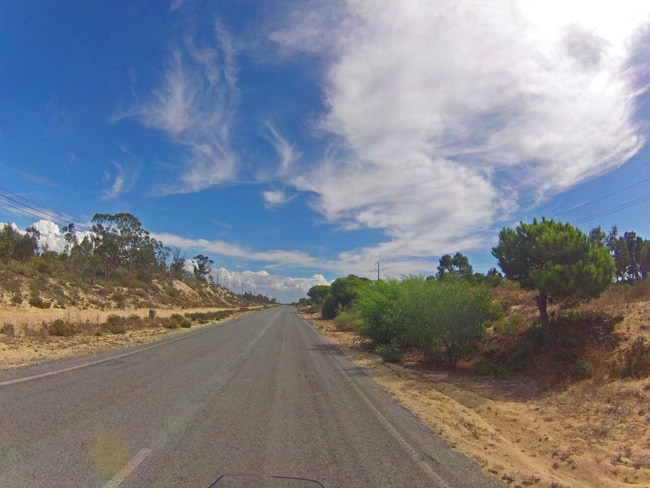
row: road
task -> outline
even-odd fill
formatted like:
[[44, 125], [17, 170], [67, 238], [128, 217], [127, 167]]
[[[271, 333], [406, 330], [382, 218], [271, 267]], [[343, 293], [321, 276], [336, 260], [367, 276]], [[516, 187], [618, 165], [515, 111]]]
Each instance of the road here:
[[175, 338], [104, 354], [0, 373], [0, 487], [206, 487], [222, 473], [280, 474], [318, 479], [327, 487], [490, 487], [503, 485], [484, 476], [476, 464], [449, 448], [320, 336], [287, 305], [188, 332]]

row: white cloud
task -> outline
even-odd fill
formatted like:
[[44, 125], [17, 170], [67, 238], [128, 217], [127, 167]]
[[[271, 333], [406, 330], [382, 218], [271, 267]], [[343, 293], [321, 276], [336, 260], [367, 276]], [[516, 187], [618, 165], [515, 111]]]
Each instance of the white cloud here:
[[59, 253], [65, 248], [65, 238], [61, 233], [58, 225], [50, 221], [44, 220], [40, 220], [32, 225], [39, 233], [38, 246], [41, 251], [45, 249]]
[[156, 233], [151, 236], [162, 242], [167, 246], [202, 251], [213, 256], [220, 256], [264, 263], [267, 269], [289, 269], [308, 268], [333, 270], [341, 267], [337, 261], [330, 261], [314, 257], [304, 252], [298, 251], [276, 249], [257, 251], [251, 251], [239, 245], [223, 241], [211, 241], [204, 239], [192, 239], [168, 233]]
[[174, 11], [179, 9], [182, 8], [182, 7], [185, 2], [185, 0], [172, 0], [170, 3], [170, 10]]
[[289, 196], [281, 190], [268, 190], [262, 192], [262, 196], [265, 202], [265, 206], [270, 209], [278, 207], [287, 203], [293, 199], [294, 197]]
[[196, 192], [233, 179], [236, 174], [236, 156], [230, 145], [230, 130], [238, 101], [236, 57], [237, 49], [225, 27], [217, 20], [214, 25], [214, 37], [209, 44], [200, 43], [192, 36], [187, 36], [183, 46], [172, 48], [165, 69], [162, 83], [127, 112], [113, 117], [114, 123], [126, 117], [136, 117], [144, 126], [164, 132], [170, 139], [185, 149], [186, 157], [180, 172], [180, 181], [158, 189], [156, 194], [167, 194]]
[[126, 166], [115, 161], [111, 161], [111, 165], [113, 166], [113, 171], [107, 169], [103, 172], [102, 182], [108, 185], [108, 187], [102, 191], [102, 198], [105, 200], [111, 200], [116, 198], [123, 193], [130, 191], [137, 179], [139, 174], [139, 169], [138, 165]]
[[290, 25], [271, 34], [270, 38], [284, 47], [320, 53], [329, 59], [325, 98], [328, 109], [321, 127], [338, 138], [338, 148], [317, 167], [292, 179], [296, 188], [318, 194], [314, 207], [332, 222], [342, 221], [347, 228], [373, 228], [385, 231], [387, 242], [363, 251], [368, 255], [388, 253], [393, 257], [425, 256], [452, 249], [485, 247], [479, 231], [493, 232], [493, 226], [510, 218], [521, 201], [542, 201], [581, 182], [620, 166], [637, 152], [645, 141], [634, 115], [640, 83], [631, 77], [628, 51], [632, 37], [642, 22], [648, 22], [649, 3], [565, 2], [438, 1], [434, 2], [376, 0], [349, 2], [336, 13], [326, 13], [331, 5], [313, 4], [292, 12]]
[[282, 137], [274, 125], [269, 122], [266, 122], [266, 127], [268, 131], [267, 139], [271, 142], [278, 155], [279, 163], [279, 171], [275, 174], [279, 173], [280, 175], [285, 174], [291, 169], [295, 161], [300, 157], [300, 153], [296, 150], [294, 146], [287, 141], [284, 137]]
[[264, 295], [270, 298], [274, 298], [281, 303], [290, 303], [307, 296], [307, 292], [312, 286], [329, 284], [322, 274], [318, 274], [304, 278], [290, 277], [272, 274], [264, 270], [256, 271], [248, 270], [237, 272], [222, 267], [211, 272], [216, 282], [238, 294], [247, 292]]

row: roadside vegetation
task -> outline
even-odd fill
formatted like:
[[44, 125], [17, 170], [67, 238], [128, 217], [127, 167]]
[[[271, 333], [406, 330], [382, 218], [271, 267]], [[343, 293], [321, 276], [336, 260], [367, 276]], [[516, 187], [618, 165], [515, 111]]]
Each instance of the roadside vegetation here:
[[460, 253], [440, 257], [436, 274], [373, 281], [353, 276], [336, 279], [330, 286], [313, 287], [297, 307], [314, 326], [370, 376], [452, 446], [478, 462], [487, 473], [514, 487], [609, 487], [650, 485], [650, 448], [646, 437], [650, 416], [650, 283], [648, 279], [650, 242], [629, 231], [620, 236], [614, 227], [608, 234], [597, 228], [586, 235], [569, 225], [543, 219], [502, 231], [493, 252], [500, 266], [483, 275], [474, 272], [467, 258]]
[[[255, 308], [274, 304], [274, 300], [262, 295], [236, 294], [214, 283], [211, 273], [212, 259], [202, 254], [187, 259], [181, 249], [170, 249], [152, 237], [136, 217], [127, 213], [94, 215], [90, 231], [80, 232], [71, 224], [62, 228], [66, 246], [59, 253], [42, 245], [38, 231], [32, 227], [22, 231], [10, 225], [0, 226], [0, 305], [3, 319], [0, 323], [0, 340], [6, 343], [20, 337], [39, 339], [121, 334], [146, 328], [184, 328], [221, 319], [241, 309]], [[36, 323], [22, 323], [5, 319], [13, 311], [28, 310], [66, 311], [70, 313], [52, 313], [56, 318], [45, 318]], [[149, 309], [178, 309], [179, 313], [168, 316], [147, 315]], [[91, 319], [80, 319], [81, 311], [111, 312], [93, 315]], [[199, 312], [182, 312], [190, 308], [208, 310]], [[133, 310], [144, 310], [144, 314], [134, 314]]]
[[388, 362], [414, 361], [444, 368], [459, 368], [478, 374], [506, 378], [535, 366], [544, 368], [548, 385], [600, 375], [639, 378], [650, 375], [650, 342], [642, 335], [624, 344], [614, 326], [622, 320], [624, 304], [650, 299], [650, 285], [646, 280], [650, 265], [650, 242], [629, 231], [620, 236], [615, 226], [608, 234], [596, 227], [588, 235], [567, 223], [536, 219], [531, 223], [521, 223], [515, 228], [503, 228], [493, 252], [501, 270], [493, 268], [485, 274], [475, 273], [467, 258], [460, 253], [441, 256], [435, 275], [395, 278], [373, 281], [352, 275], [335, 280], [332, 284], [313, 287], [299, 305], [320, 309], [322, 319], [333, 319], [338, 330], [353, 330], [363, 344]]

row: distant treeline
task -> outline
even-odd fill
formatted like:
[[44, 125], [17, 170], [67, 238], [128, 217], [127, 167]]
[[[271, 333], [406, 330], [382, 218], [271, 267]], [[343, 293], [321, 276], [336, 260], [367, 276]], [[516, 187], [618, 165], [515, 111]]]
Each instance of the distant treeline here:
[[[195, 280], [212, 284], [211, 266], [213, 262], [209, 257], [200, 254], [188, 260], [179, 249], [171, 249], [152, 237], [137, 218], [129, 213], [112, 214], [94, 214], [90, 231], [82, 234], [76, 231], [74, 224], [65, 225], [61, 230], [65, 240], [65, 247], [60, 253], [44, 247], [39, 247], [40, 237], [38, 230], [33, 227], [20, 231], [6, 224], [0, 228], [0, 269], [8, 269], [16, 263], [26, 263], [39, 272], [47, 275], [60, 277], [72, 282], [86, 283], [92, 285], [99, 280], [130, 288], [135, 281], [149, 283], [155, 279]], [[267, 296], [249, 294], [246, 298], [258, 302], [273, 302]]]

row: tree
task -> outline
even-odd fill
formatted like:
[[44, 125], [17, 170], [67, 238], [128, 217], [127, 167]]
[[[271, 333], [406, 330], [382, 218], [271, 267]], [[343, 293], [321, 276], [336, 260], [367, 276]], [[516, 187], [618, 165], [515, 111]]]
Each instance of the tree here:
[[321, 313], [322, 317], [326, 319], [330, 319], [335, 317], [338, 309], [347, 307], [358, 295], [360, 287], [368, 286], [371, 282], [369, 279], [356, 276], [351, 274], [347, 277], [334, 280], [330, 287], [330, 291], [323, 303]]
[[134, 271], [151, 270], [153, 265], [164, 264], [168, 251], [160, 242], [151, 238], [149, 232], [142, 228], [141, 222], [130, 213], [119, 213], [117, 214], [95, 214], [92, 219], [93, 225], [91, 229], [93, 234], [94, 253], [102, 259], [105, 280], [109, 277], [111, 272], [120, 267], [126, 268], [129, 288]]
[[548, 346], [550, 339], [549, 318], [547, 310], [548, 303], [557, 303], [569, 306], [592, 299], [600, 295], [612, 281], [615, 268], [613, 260], [608, 251], [593, 240], [589, 240], [583, 232], [567, 223], [562, 223], [542, 218], [541, 222], [534, 218], [532, 225], [521, 222], [516, 229], [503, 228], [499, 235], [499, 245], [493, 248], [492, 253], [507, 278], [519, 282], [524, 289], [537, 291], [536, 301], [540, 314], [544, 344]]
[[182, 252], [180, 248], [174, 248], [172, 252], [172, 261], [169, 267], [169, 271], [172, 278], [181, 279], [185, 276], [186, 272], [185, 268], [186, 260], [186, 256]]
[[330, 291], [330, 285], [315, 285], [310, 288], [307, 294], [311, 300], [314, 305], [320, 305], [327, 296]]
[[194, 267], [194, 275], [197, 280], [202, 281], [207, 281], [207, 277], [211, 271], [211, 265], [213, 264], [213, 260], [204, 255], [200, 254], [193, 258], [194, 260], [193, 269]]
[[[650, 242], [636, 235], [635, 231], [625, 232], [623, 236], [619, 236], [617, 227], [613, 226], [604, 241], [614, 260], [616, 281], [632, 281], [640, 279], [645, 279], [649, 270], [648, 255], [648, 249]], [[592, 233], [597, 232], [601, 228], [592, 229]]]
[[38, 249], [38, 242], [39, 232], [33, 227], [28, 228], [23, 234], [9, 225], [5, 224], [0, 231], [0, 258], [6, 263], [12, 260], [23, 262], [28, 261], [31, 257], [35, 255]]
[[437, 268], [438, 271], [436, 275], [438, 279], [443, 279], [452, 276], [470, 280], [473, 276], [473, 268], [469, 263], [469, 259], [458, 251], [453, 257], [448, 254], [442, 256], [439, 260], [439, 265]]
[[445, 275], [453, 272], [453, 259], [450, 254], [445, 254], [439, 258], [439, 265], [437, 268], [437, 278], [442, 279]]

